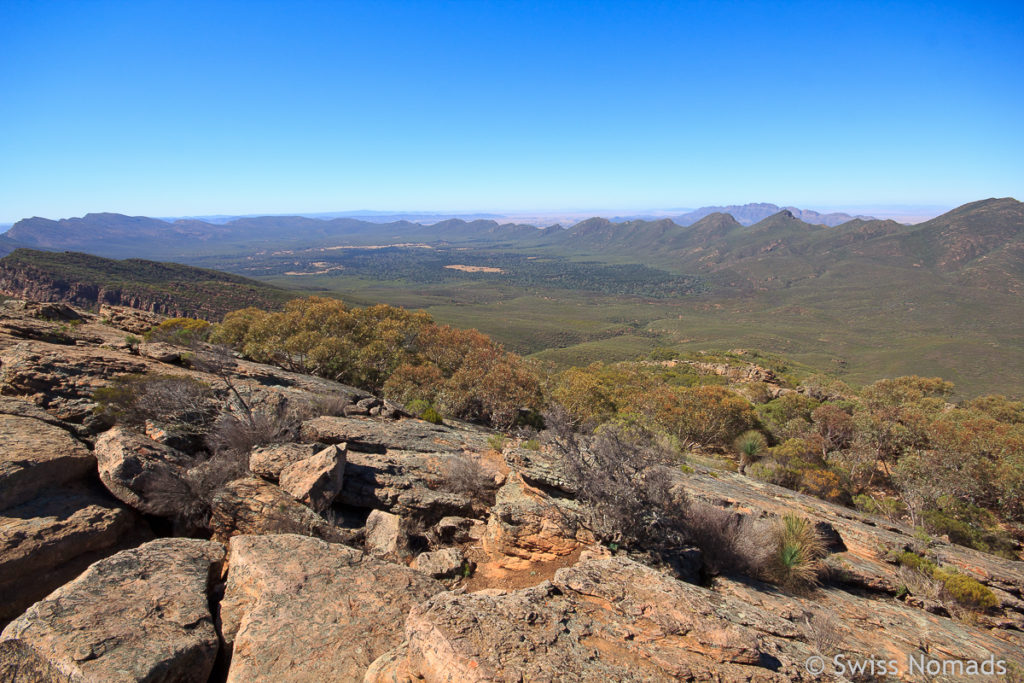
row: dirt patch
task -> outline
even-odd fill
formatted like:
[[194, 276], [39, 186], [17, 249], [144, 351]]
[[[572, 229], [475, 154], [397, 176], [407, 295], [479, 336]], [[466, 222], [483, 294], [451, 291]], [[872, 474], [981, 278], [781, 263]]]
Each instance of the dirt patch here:
[[476, 266], [457, 264], [445, 265], [444, 268], [466, 272], [500, 273], [504, 273], [504, 270], [496, 267]]
[[511, 570], [501, 567], [481, 550], [470, 549], [468, 553], [470, 559], [477, 565], [473, 575], [460, 583], [460, 587], [464, 587], [468, 593], [488, 589], [517, 590], [537, 585], [553, 578], [555, 573], [559, 569], [575, 565], [578, 561], [582, 550], [578, 549], [569, 554], [548, 562], [535, 562], [525, 569], [519, 570]]

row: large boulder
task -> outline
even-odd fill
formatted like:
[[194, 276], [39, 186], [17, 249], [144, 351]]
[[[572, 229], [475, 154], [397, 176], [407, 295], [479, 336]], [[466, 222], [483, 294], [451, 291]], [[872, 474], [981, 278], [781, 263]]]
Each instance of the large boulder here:
[[80, 573], [91, 563], [131, 543], [144, 540], [146, 532], [134, 513], [106, 496], [84, 487], [48, 490], [29, 502], [0, 512], [0, 623], [16, 617], [30, 605]]
[[228, 578], [221, 606], [221, 619], [224, 642], [232, 651], [228, 682], [271, 681], [360, 681], [369, 663], [402, 641], [405, 617], [412, 606], [445, 589], [443, 585], [414, 570], [367, 556], [355, 549], [293, 534], [265, 536], [236, 536], [230, 541]]
[[329, 446], [312, 456], [288, 466], [281, 471], [279, 482], [280, 487], [296, 499], [318, 512], [322, 512], [328, 509], [342, 490], [346, 461], [345, 444]]
[[186, 475], [188, 469], [196, 463], [194, 458], [167, 445], [121, 427], [114, 427], [97, 439], [94, 451], [97, 460], [100, 478], [103, 483], [113, 495], [123, 502], [144, 513], [166, 517], [175, 517], [181, 509], [180, 483]]
[[102, 681], [106, 682], [167, 681], [206, 683], [213, 668], [218, 649], [218, 639], [209, 606], [208, 587], [224, 558], [225, 548], [218, 543], [192, 539], [159, 539], [132, 550], [123, 551], [96, 563], [75, 580], [50, 594], [5, 628], [0, 636], [0, 680], [24, 683]]
[[[557, 680], [609, 681], [744, 680], [776, 681], [811, 680], [802, 663], [814, 652], [798, 639], [802, 633], [786, 619], [721, 598], [708, 589], [678, 581], [655, 570], [623, 558], [588, 558], [571, 568], [559, 570], [551, 582], [513, 592], [443, 593], [412, 609], [406, 623], [407, 643], [377, 660], [368, 670], [365, 681], [421, 680], [432, 681]], [[763, 638], [774, 635], [778, 641], [767, 645]]]
[[0, 413], [0, 509], [11, 507], [30, 500], [44, 489], [84, 477], [95, 468], [96, 460], [83, 444], [62, 428], [35, 418]]
[[356, 533], [335, 526], [275, 485], [255, 477], [247, 477], [230, 482], [214, 495], [211, 506], [211, 526], [216, 539], [226, 541], [234, 535], [245, 534], [298, 534], [317, 537], [332, 542], [352, 542]]

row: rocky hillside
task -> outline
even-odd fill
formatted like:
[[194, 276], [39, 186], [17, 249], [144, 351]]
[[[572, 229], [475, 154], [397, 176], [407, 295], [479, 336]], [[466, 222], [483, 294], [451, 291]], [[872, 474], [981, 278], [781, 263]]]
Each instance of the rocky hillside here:
[[227, 312], [248, 306], [276, 308], [292, 296], [286, 291], [239, 276], [177, 264], [133, 259], [118, 261], [76, 252], [52, 252], [17, 249], [0, 260], [0, 294], [46, 302], [61, 302], [94, 309], [102, 305], [124, 306], [171, 316], [185, 316], [219, 320]]
[[[793, 514], [812, 523], [828, 547], [818, 585], [788, 589], [717, 567], [708, 538], [695, 537], [668, 562], [653, 561], [650, 553], [596, 542], [593, 513], [553, 443], [503, 437], [466, 423], [434, 424], [406, 416], [400, 408], [350, 386], [213, 353], [205, 358], [164, 343], [130, 345], [125, 339], [160, 320], [152, 314], [110, 307], [97, 315], [61, 305], [8, 300], [0, 309], [0, 605], [0, 679], [14, 681], [273, 681], [714, 680], [727, 681], [856, 680], [871, 672], [911, 680], [962, 680], [974, 661], [986, 681], [1024, 666], [1024, 565], [914, 534], [911, 529], [732, 473], [692, 463], [663, 470], [679, 508], [723, 520], [719, 534]], [[992, 598], [968, 610], [910, 565], [931, 562]], [[204, 424], [205, 446], [197, 444], [195, 426]]]

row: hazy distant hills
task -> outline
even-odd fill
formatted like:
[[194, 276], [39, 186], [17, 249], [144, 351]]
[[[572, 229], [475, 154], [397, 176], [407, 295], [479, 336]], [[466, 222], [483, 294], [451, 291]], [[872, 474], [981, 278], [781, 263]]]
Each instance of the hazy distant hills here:
[[[37, 217], [20, 220], [0, 237], [0, 255], [21, 247], [56, 250], [78, 250], [110, 257], [178, 257], [214, 251], [286, 248], [296, 246], [326, 245], [332, 241], [355, 244], [410, 242], [470, 242], [493, 241], [519, 243], [551, 242], [551, 236], [560, 234], [561, 225], [543, 228], [517, 223], [501, 223], [486, 215], [448, 219], [440, 214], [366, 214], [359, 217], [323, 215], [311, 216], [260, 216], [192, 218], [168, 220], [108, 213], [92, 213], [80, 218], [53, 220]], [[749, 226], [781, 211], [777, 205], [763, 203], [724, 207], [706, 207], [677, 217], [652, 221], [637, 219], [614, 224], [625, 226], [618, 231], [635, 233], [649, 223], [660, 225], [663, 232], [670, 232], [670, 226], [687, 227], [714, 213], [730, 214], [739, 224]], [[820, 214], [813, 211], [788, 208], [795, 217], [813, 224], [835, 225], [853, 219], [848, 214]], [[594, 221], [612, 223], [606, 219], [589, 219], [579, 223], [581, 232]], [[607, 240], [609, 244], [621, 239], [621, 235]], [[644, 238], [647, 243], [657, 234], [652, 233]]]
[[743, 225], [751, 225], [778, 213], [783, 210], [787, 210], [797, 218], [807, 223], [831, 226], [836, 226], [854, 219], [873, 220], [871, 216], [854, 216], [844, 213], [832, 213], [824, 214], [811, 210], [804, 210], [794, 207], [782, 207], [769, 203], [753, 203], [742, 205], [718, 206], [704, 207], [688, 213], [672, 217], [673, 222], [683, 226], [688, 226], [709, 215], [716, 213], [730, 214], [737, 222]]
[[[493, 249], [523, 249], [611, 262], [638, 262], [682, 273], [720, 275], [720, 284], [758, 288], [785, 286], [849, 263], [932, 270], [946, 278], [957, 277], [983, 287], [1008, 292], [1020, 291], [1024, 277], [1020, 256], [1024, 246], [1024, 204], [1011, 198], [976, 201], [918, 225], [903, 225], [890, 220], [854, 218], [832, 227], [820, 221], [836, 217], [762, 204], [726, 208], [741, 214], [709, 212], [688, 225], [669, 219], [616, 222], [595, 217], [565, 228], [558, 225], [545, 228], [486, 220], [448, 219], [429, 226], [400, 220], [384, 224], [346, 217], [327, 220], [292, 216], [245, 217], [217, 225], [194, 219], [172, 221], [105, 213], [56, 221], [36, 217], [17, 222], [0, 240], [0, 248], [9, 251], [19, 246], [48, 250], [75, 250], [106, 256], [189, 260], [190, 256], [223, 253], [239, 254], [346, 245], [444, 244]], [[775, 211], [751, 223], [752, 219], [767, 211]], [[810, 213], [816, 222], [805, 220]]]

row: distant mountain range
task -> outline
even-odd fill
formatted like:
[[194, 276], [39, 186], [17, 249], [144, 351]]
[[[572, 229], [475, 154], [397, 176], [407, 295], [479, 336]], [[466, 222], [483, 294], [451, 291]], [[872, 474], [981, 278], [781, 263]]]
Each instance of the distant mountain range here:
[[[164, 219], [126, 216], [112, 213], [92, 213], [80, 218], [53, 220], [37, 217], [20, 220], [0, 237], [0, 255], [19, 247], [58, 250], [77, 250], [113, 257], [178, 257], [213, 250], [284, 247], [301, 244], [321, 244], [334, 240], [347, 240], [355, 244], [415, 240], [427, 242], [532, 237], [543, 228], [516, 222], [498, 222], [499, 217], [487, 214], [453, 216], [446, 214], [392, 214], [381, 212], [356, 212], [353, 216], [334, 213], [300, 216], [210, 216], [203, 218]], [[772, 203], [722, 207], [707, 207], [667, 219], [679, 226], [686, 227], [713, 213], [728, 213], [741, 225], [751, 225], [783, 210]], [[807, 223], [835, 226], [855, 218], [843, 213], [824, 214], [790, 207], [785, 210]], [[625, 221], [631, 223], [648, 219], [640, 217]]]
[[970, 203], [924, 223], [906, 225], [887, 220], [855, 217], [835, 226], [807, 221], [837, 217], [783, 208], [751, 223], [757, 216], [779, 208], [770, 204], [727, 207], [731, 212], [709, 212], [685, 226], [681, 224], [705, 210], [670, 219], [613, 222], [604, 218], [589, 218], [567, 228], [558, 225], [546, 227], [482, 220], [447, 219], [428, 226], [406, 220], [380, 223], [352, 218], [321, 219], [283, 216], [239, 218], [220, 225], [192, 219], [170, 221], [105, 213], [55, 221], [36, 217], [17, 222], [0, 240], [0, 251], [5, 253], [17, 248], [81, 251], [109, 257], [139, 257], [184, 261], [212, 254], [268, 253], [282, 250], [345, 245], [378, 246], [412, 244], [459, 245], [493, 249], [518, 248], [569, 255], [632, 260], [682, 273], [718, 274], [723, 282], [771, 287], [813, 276], [841, 263], [863, 260], [900, 267], [926, 268], [963, 277], [1006, 292], [1017, 291], [1024, 278], [1024, 205], [1011, 197]]

